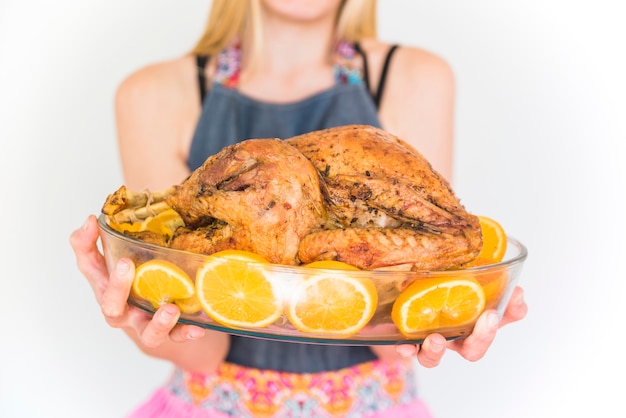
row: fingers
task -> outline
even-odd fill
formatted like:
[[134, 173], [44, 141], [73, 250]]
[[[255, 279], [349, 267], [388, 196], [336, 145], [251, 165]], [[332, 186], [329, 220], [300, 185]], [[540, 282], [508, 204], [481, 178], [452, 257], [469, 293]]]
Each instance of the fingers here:
[[153, 348], [157, 347], [170, 338], [170, 332], [172, 331], [178, 320], [180, 315], [180, 310], [176, 305], [170, 304], [165, 304], [158, 309], [143, 331], [140, 335], [140, 339], [143, 344], [148, 347]]
[[423, 366], [429, 368], [436, 367], [440, 362], [446, 350], [446, 340], [441, 334], [430, 334], [424, 341], [419, 348], [417, 355], [418, 362]]
[[175, 305], [167, 304], [160, 308], [152, 315], [133, 307], [129, 307], [129, 313], [127, 322], [135, 331], [137, 338], [137, 342], [146, 348], [156, 348], [169, 341], [180, 343], [199, 339], [205, 336], [207, 331], [203, 328], [193, 325], [176, 323], [180, 316], [180, 311]]
[[496, 310], [487, 310], [479, 318], [471, 334], [465, 338], [452, 341], [448, 343], [448, 348], [459, 353], [464, 358], [469, 361], [477, 361], [483, 357], [495, 338], [499, 324], [499, 318]]
[[518, 321], [522, 319], [526, 316], [528, 311], [528, 307], [524, 299], [524, 292], [522, 288], [518, 286], [514, 290], [504, 314], [499, 326], [503, 326], [510, 323]]
[[478, 361], [484, 356], [495, 338], [498, 328], [510, 323], [521, 320], [527, 315], [528, 308], [524, 298], [523, 288], [516, 287], [512, 295], [502, 319], [500, 320], [495, 310], [490, 310], [483, 313], [479, 318], [471, 334], [466, 338], [448, 342], [448, 348], [459, 353], [464, 358], [469, 361]]
[[444, 337], [438, 334], [430, 334], [419, 347], [407, 344], [397, 345], [396, 352], [403, 357], [411, 357], [417, 353], [417, 359], [422, 366], [430, 368], [435, 367], [439, 364], [447, 348], [456, 352], [469, 361], [478, 361], [485, 355], [495, 338], [499, 327], [522, 319], [526, 316], [528, 309], [522, 288], [516, 287], [512, 295], [508, 306], [501, 321], [496, 310], [487, 310], [481, 315], [476, 323], [472, 332], [468, 337], [447, 342]]
[[396, 353], [406, 359], [417, 355], [418, 362], [423, 366], [429, 368], [436, 367], [440, 362], [446, 350], [446, 341], [444, 337], [439, 334], [430, 334], [421, 345], [401, 344], [396, 346]]
[[[123, 258], [118, 261], [112, 272], [107, 285], [103, 292], [101, 300], [101, 309], [106, 320], [112, 327], [121, 328], [130, 328], [134, 330], [142, 344], [149, 348], [157, 347], [170, 338], [170, 334], [176, 325], [180, 315], [180, 310], [176, 305], [166, 304], [162, 306], [151, 316], [137, 309], [130, 308], [127, 301], [129, 296], [135, 272], [134, 265], [131, 260]], [[184, 340], [178, 331], [171, 340]]]
[[99, 234], [97, 219], [94, 215], [90, 215], [82, 227], [72, 232], [70, 236], [70, 244], [76, 256], [76, 260], [79, 270], [89, 281], [107, 323], [114, 328], [122, 328], [132, 332], [138, 342], [148, 348], [156, 348], [168, 340], [181, 342], [198, 339], [204, 336], [206, 332], [203, 328], [191, 325], [177, 324], [181, 311], [174, 305], [169, 304], [159, 308], [153, 316], [128, 305], [128, 300], [136, 268], [130, 259], [120, 259], [113, 270], [109, 273], [104, 257], [100, 252], [97, 245]]
[[72, 232], [70, 236], [70, 244], [76, 255], [79, 268], [85, 265], [86, 261], [90, 261], [96, 254], [100, 255], [96, 244], [99, 234], [96, 217], [92, 215], [90, 215], [82, 226], [82, 227]]
[[90, 251], [98, 236], [97, 221], [94, 215], [89, 215], [82, 227], [72, 232], [70, 236], [70, 243], [75, 252], [88, 252]]
[[184, 324], [180, 324], [175, 326], [173, 330], [169, 334], [169, 338], [173, 341], [179, 343], [198, 339], [204, 337], [206, 333], [205, 329], [197, 326]]
[[70, 244], [76, 256], [77, 265], [82, 274], [86, 277], [94, 290], [97, 298], [99, 298], [98, 289], [102, 286], [101, 282], [108, 280], [108, 272], [106, 266], [105, 259], [99, 251], [97, 245], [97, 240], [99, 236], [99, 229], [97, 225], [97, 220], [95, 216], [90, 215], [82, 227], [74, 231], [70, 237]]
[[125, 315], [128, 308], [127, 302], [134, 276], [134, 265], [130, 259], [121, 258], [117, 263], [109, 278], [108, 282], [102, 284], [103, 288], [97, 293], [101, 294], [99, 302], [101, 306], [102, 313], [109, 324], [114, 327], [122, 327], [125, 320]]
[[82, 227], [72, 232], [70, 236], [70, 243], [75, 253], [78, 268], [88, 280], [91, 285], [104, 317], [107, 323], [114, 328], [122, 328], [130, 331], [141, 344], [149, 348], [154, 348], [169, 340], [176, 342], [182, 342], [200, 338], [205, 335], [205, 329], [190, 325], [176, 325], [181, 311], [174, 305], [165, 305], [156, 311], [154, 315], [150, 315], [138, 309], [129, 306], [127, 301], [129, 296], [135, 272], [135, 267], [132, 260], [121, 258], [109, 274], [104, 257], [100, 252], [97, 245], [99, 230], [96, 216], [90, 215]]
[[419, 350], [419, 346], [408, 344], [400, 344], [395, 347], [396, 351], [396, 353], [402, 357], [407, 358], [409, 358], [417, 354]]

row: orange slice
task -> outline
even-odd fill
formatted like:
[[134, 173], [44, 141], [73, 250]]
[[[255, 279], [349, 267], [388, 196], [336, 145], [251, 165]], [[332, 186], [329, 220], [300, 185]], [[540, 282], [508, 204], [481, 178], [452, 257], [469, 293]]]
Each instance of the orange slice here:
[[132, 222], [114, 223], [112, 219], [108, 218], [108, 225], [113, 229], [117, 231], [122, 233], [129, 232], [137, 232], [142, 231], [145, 225], [143, 221]]
[[276, 296], [276, 292], [272, 283], [267, 276], [264, 267], [268, 262], [265, 258], [250, 252], [238, 250], [225, 250], [207, 257], [206, 261], [199, 268], [196, 275], [196, 285], [199, 301], [204, 312], [215, 321], [225, 326], [233, 328], [252, 328], [267, 327], [278, 319], [282, 314], [282, 301]]
[[475, 321], [485, 308], [485, 296], [483, 288], [476, 280], [469, 278], [446, 277], [448, 278], [434, 278], [418, 279], [400, 294], [392, 307], [392, 320], [403, 334], [408, 335], [434, 331], [441, 329], [466, 325]]
[[126, 222], [117, 224], [112, 221], [108, 222], [111, 227], [119, 232], [138, 232], [149, 231], [165, 235], [171, 237], [176, 229], [181, 226], [184, 226], [184, 222], [182, 218], [175, 210], [170, 208], [154, 216], [150, 216], [141, 221], [133, 222]]
[[475, 259], [468, 263], [464, 264], [464, 267], [472, 267], [481, 266], [498, 263], [503, 260], [507, 247], [507, 238], [504, 229], [498, 222], [491, 218], [479, 215], [478, 217], [480, 222], [483, 242], [483, 245], [480, 252]]
[[169, 209], [159, 213], [153, 217], [147, 218], [143, 230], [150, 231], [166, 235], [171, 237], [176, 229], [181, 226], [184, 226], [184, 222], [181, 216], [173, 209]]
[[479, 216], [483, 240], [483, 246], [478, 256], [480, 258], [489, 260], [493, 263], [499, 263], [504, 257], [507, 246], [507, 238], [503, 228], [496, 220], [483, 216]]
[[[300, 331], [305, 333], [347, 335], [354, 334], [361, 330], [369, 321], [377, 310], [378, 296], [374, 283], [368, 277], [351, 276], [345, 273], [334, 274], [322, 271], [318, 274], [314, 274], [304, 279], [297, 285], [287, 301], [286, 316], [293, 326]], [[308, 267], [325, 268], [340, 270], [359, 270], [355, 267], [341, 262], [321, 261], [309, 264]]]
[[177, 305], [182, 313], [187, 314], [193, 314], [199, 312], [201, 309], [200, 301], [195, 293], [194, 295], [188, 298], [174, 300], [173, 303]]
[[132, 285], [132, 290], [134, 295], [149, 302], [156, 308], [157, 308], [167, 303], [171, 303], [181, 299], [191, 298], [194, 294], [194, 285], [187, 273], [177, 266], [169, 261], [157, 259], [153, 259], [142, 264], [136, 268], [135, 275]]
[[508, 279], [507, 271], [504, 268], [503, 270], [480, 274], [477, 278], [481, 284], [485, 293], [486, 309], [490, 309], [496, 306], [507, 287]]

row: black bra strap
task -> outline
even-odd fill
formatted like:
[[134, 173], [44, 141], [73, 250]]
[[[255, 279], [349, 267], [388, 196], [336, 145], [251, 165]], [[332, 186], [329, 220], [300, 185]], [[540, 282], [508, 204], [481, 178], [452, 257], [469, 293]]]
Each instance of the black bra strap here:
[[390, 62], [393, 54], [399, 46], [394, 44], [389, 50], [385, 59], [380, 78], [378, 83], [377, 90], [374, 98], [375, 100], [376, 108], [379, 108], [383, 93], [385, 84], [387, 77]]
[[366, 55], [357, 42], [355, 46], [356, 51], [361, 55], [363, 62], [363, 78], [366, 88], [370, 93], [377, 109], [378, 109], [381, 102], [389, 67], [392, 56], [397, 49], [399, 45], [392, 45], [388, 51], [385, 59], [377, 87], [377, 91], [375, 93], [371, 91], [369, 76], [368, 63]]
[[209, 56], [201, 55], [196, 56], [196, 61], [198, 73], [198, 79], [200, 94], [200, 102], [202, 105], [207, 92], [206, 83], [205, 68], [209, 58]]
[[355, 43], [354, 47], [357, 53], [361, 56], [363, 63], [363, 79], [366, 89], [372, 96], [372, 98], [374, 98], [373, 93], [372, 95], [371, 90], [369, 82], [369, 76], [367, 56], [361, 48], [359, 42]]

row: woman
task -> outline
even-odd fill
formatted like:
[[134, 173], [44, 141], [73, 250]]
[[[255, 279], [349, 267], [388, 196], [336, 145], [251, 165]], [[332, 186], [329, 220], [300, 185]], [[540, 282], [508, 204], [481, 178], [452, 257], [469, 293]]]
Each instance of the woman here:
[[[452, 172], [454, 77], [448, 64], [437, 56], [417, 48], [391, 46], [376, 39], [376, 0], [214, 0], [204, 34], [192, 52], [172, 61], [150, 65], [129, 76], [120, 86], [115, 101], [120, 152], [126, 186], [133, 190], [159, 190], [180, 182], [209, 156], [226, 145], [249, 138], [274, 137], [285, 138], [313, 130], [354, 123], [379, 126], [409, 142], [423, 153], [440, 173], [450, 180]], [[172, 379], [132, 416], [177, 416], [358, 416], [427, 417], [429, 412], [416, 393], [410, 357], [415, 355], [422, 366], [435, 367], [449, 348], [471, 361], [481, 359], [501, 325], [524, 318], [526, 308], [521, 290], [517, 288], [501, 323], [493, 310], [483, 313], [470, 337], [448, 343], [441, 335], [432, 334], [418, 347], [341, 347], [286, 343], [238, 337], [177, 323], [180, 312], [174, 304], [163, 305], [152, 317], [126, 304], [135, 266], [123, 259], [110, 274], [96, 245], [98, 232], [95, 217], [90, 216], [84, 227], [72, 233], [71, 242], [81, 271], [88, 279], [109, 325], [123, 329], [146, 354], [171, 361], [176, 367]], [[380, 382], [393, 382], [397, 390], [392, 393]]]

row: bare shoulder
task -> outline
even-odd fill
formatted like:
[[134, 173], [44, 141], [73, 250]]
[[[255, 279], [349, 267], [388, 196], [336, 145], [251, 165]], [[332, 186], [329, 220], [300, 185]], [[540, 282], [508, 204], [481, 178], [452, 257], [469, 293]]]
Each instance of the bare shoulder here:
[[[399, 45], [392, 58], [389, 65], [379, 111], [381, 122], [386, 129], [404, 139], [426, 156], [445, 177], [451, 178], [451, 171], [455, 97], [455, 77], [450, 64], [436, 53], [417, 47]], [[367, 52], [372, 51], [372, 66], [382, 67], [391, 45], [376, 41], [364, 45], [363, 49]]]
[[450, 65], [444, 58], [437, 54], [421, 48], [409, 46], [399, 46], [390, 68], [389, 85], [392, 89], [403, 91], [403, 94], [408, 100], [421, 98], [432, 99], [432, 97], [424, 97], [424, 95], [438, 94], [447, 95], [453, 92], [455, 83], [455, 79], [453, 71]]
[[165, 106], [170, 109], [192, 100], [191, 96], [197, 94], [194, 62], [192, 57], [187, 55], [174, 59], [151, 64], [134, 71], [121, 82], [116, 91], [116, 102], [117, 106], [130, 105], [144, 105], [150, 107], [151, 105]]
[[[422, 48], [399, 44], [390, 62], [388, 80], [390, 82], [407, 87], [411, 86], [430, 85], [435, 82], [440, 87], [454, 87], [454, 75], [450, 64], [440, 55]], [[362, 45], [368, 57], [372, 74], [379, 74], [382, 69], [385, 58], [393, 45], [374, 39], [362, 40]], [[378, 81], [377, 77], [371, 78]]]
[[[189, 173], [185, 163], [189, 150], [194, 129], [201, 110], [195, 61], [190, 55], [172, 60], [148, 65], [132, 73], [121, 82], [116, 92], [115, 101], [115, 113], [118, 140], [125, 179], [129, 187], [154, 188], [164, 187], [185, 177]], [[136, 158], [140, 154], [144, 158]]]
[[437, 76], [441, 76], [447, 78], [452, 76], [452, 70], [450, 64], [441, 56], [433, 52], [421, 48], [401, 45], [397, 54], [397, 61], [400, 62], [399, 68], [411, 69], [409, 71], [418, 71]]
[[[451, 65], [440, 55], [422, 48], [403, 45], [398, 45], [390, 61], [385, 81], [385, 86], [380, 109], [382, 118], [391, 114], [404, 114], [407, 110], [436, 105], [443, 100], [450, 102], [454, 100], [455, 90], [455, 77]], [[369, 40], [363, 43], [363, 48], [368, 56], [370, 72], [370, 84], [374, 92], [377, 87], [377, 83], [380, 78], [385, 59], [393, 45], [376, 40]]]

